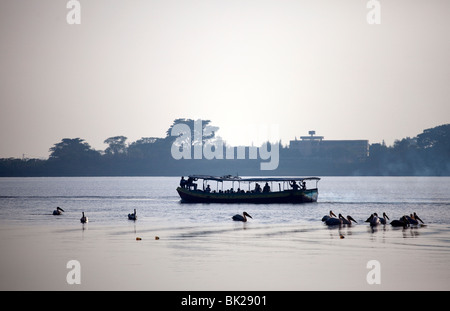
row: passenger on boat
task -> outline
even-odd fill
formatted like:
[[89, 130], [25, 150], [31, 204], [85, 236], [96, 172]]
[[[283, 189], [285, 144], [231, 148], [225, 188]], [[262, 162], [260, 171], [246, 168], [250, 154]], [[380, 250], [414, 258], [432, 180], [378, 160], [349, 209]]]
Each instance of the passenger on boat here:
[[302, 190], [306, 190], [306, 183], [304, 180], [302, 183]]
[[261, 193], [262, 190], [259, 184], [257, 183], [256, 183], [254, 191], [256, 193]]
[[211, 192], [211, 189], [209, 184], [208, 184], [205, 190], [206, 193], [207, 191], [207, 193]]
[[299, 189], [299, 185], [297, 184], [295, 180], [294, 181], [290, 181], [290, 186], [294, 189], [292, 190], [297, 190]]
[[187, 183], [185, 179], [184, 180], [184, 176], [182, 176], [180, 182], [180, 187], [182, 188], [186, 188], [186, 183]]
[[192, 182], [196, 180], [196, 177], [195, 179], [191, 177], [189, 177], [186, 183], [187, 188], [190, 190], [192, 186], [195, 189], [193, 190], [197, 190], [197, 184], [196, 184]]
[[270, 185], [269, 187], [268, 182], [266, 182], [265, 186], [263, 188], [263, 192], [265, 193], [270, 192]]

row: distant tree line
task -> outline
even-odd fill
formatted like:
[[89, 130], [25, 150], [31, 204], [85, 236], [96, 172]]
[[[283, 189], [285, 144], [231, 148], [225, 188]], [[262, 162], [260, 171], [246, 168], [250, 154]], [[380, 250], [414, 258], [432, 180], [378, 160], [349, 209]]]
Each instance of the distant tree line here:
[[[219, 159], [174, 159], [170, 150], [179, 137], [171, 135], [173, 127], [178, 124], [187, 124], [191, 130], [192, 137], [186, 137], [188, 142], [194, 142], [197, 129], [192, 119], [176, 119], [167, 131], [165, 137], [144, 137], [128, 144], [126, 136], [116, 136], [108, 138], [103, 142], [108, 146], [104, 151], [95, 150], [82, 138], [64, 138], [49, 149], [50, 155], [47, 160], [34, 159], [0, 158], [0, 176], [178, 176], [196, 174], [255, 176], [259, 175], [340, 176], [354, 175], [391, 176], [450, 176], [450, 124], [441, 125], [424, 131], [415, 137], [396, 140], [392, 146], [386, 146], [385, 142], [371, 144], [368, 158], [356, 159], [346, 156], [346, 150], [340, 150], [333, 154], [304, 158], [279, 142], [279, 164], [277, 169], [268, 171], [260, 171], [260, 159], [253, 159], [249, 157], [223, 160]], [[209, 127], [208, 135], [202, 135], [202, 144], [216, 139], [215, 132], [219, 129], [210, 125], [210, 120], [202, 120], [202, 131]], [[250, 147], [246, 146], [247, 156]]]
[[361, 167], [362, 172], [366, 174], [379, 175], [396, 175], [443, 176], [450, 176], [450, 124], [445, 124], [429, 129], [424, 130], [422, 133], [412, 138], [407, 137], [400, 140], [396, 140], [393, 146], [387, 147], [384, 143], [370, 145], [370, 151], [368, 160]]

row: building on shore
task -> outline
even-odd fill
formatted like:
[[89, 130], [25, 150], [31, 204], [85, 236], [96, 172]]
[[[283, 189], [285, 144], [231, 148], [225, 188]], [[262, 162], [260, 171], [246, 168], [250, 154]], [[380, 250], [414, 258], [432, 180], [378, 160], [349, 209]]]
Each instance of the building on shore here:
[[309, 136], [301, 136], [299, 140], [295, 139], [290, 141], [289, 148], [292, 152], [297, 152], [300, 157], [305, 158], [328, 158], [339, 159], [347, 161], [358, 161], [365, 160], [369, 155], [369, 144], [368, 140], [325, 140], [323, 136], [316, 136], [316, 131], [309, 131]]

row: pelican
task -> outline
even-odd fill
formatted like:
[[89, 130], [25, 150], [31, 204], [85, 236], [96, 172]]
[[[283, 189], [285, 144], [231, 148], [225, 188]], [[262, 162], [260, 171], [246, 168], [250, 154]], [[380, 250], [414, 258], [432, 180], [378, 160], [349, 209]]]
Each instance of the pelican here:
[[393, 220], [390, 224], [394, 227], [401, 227], [405, 228], [410, 224], [405, 216], [403, 216], [398, 220]]
[[385, 214], [387, 213], [383, 212], [383, 218], [379, 217], [377, 213], [372, 214], [370, 218], [368, 219], [369, 221], [371, 226], [376, 226], [380, 224], [386, 225], [385, 224], [387, 223], [386, 219], [390, 220], [389, 219], [389, 217]]
[[369, 222], [370, 223], [374, 216], [374, 214], [372, 214], [368, 217], [370, 218], [367, 218], [365, 222]]
[[414, 217], [414, 218], [418, 220], [423, 224], [424, 224], [424, 223], [416, 213], [415, 211], [413, 215]]
[[62, 208], [58, 207], [57, 206], [56, 210], [53, 211], [53, 215], [61, 215], [64, 210]]
[[322, 221], [323, 222], [324, 222], [330, 218], [334, 217], [332, 216], [336, 217], [336, 216], [330, 209], [329, 215], [327, 215], [323, 216]]
[[246, 216], [250, 217], [251, 218], [253, 217], [248, 214], [248, 213], [244, 211], [242, 215], [237, 214], [232, 217], [232, 218], [234, 221], [238, 221], [247, 222], [247, 218]]
[[342, 223], [346, 225], [351, 225], [351, 221], [352, 221], [356, 223], [357, 223], [356, 220], [354, 220], [351, 216], [347, 215], [347, 218], [344, 218], [341, 214], [342, 219]]
[[88, 217], [85, 217], [84, 212], [82, 212], [82, 216], [80, 220], [82, 224], [83, 223], [87, 223], [88, 221]]
[[417, 225], [418, 223], [419, 222], [415, 219], [414, 218], [413, 214], [408, 215], [410, 216], [406, 215], [402, 216], [405, 217], [407, 220], [409, 224], [413, 225]]
[[377, 213], [375, 213], [370, 216], [372, 216], [370, 220], [370, 226], [376, 226], [380, 224], [381, 224], [380, 218], [378, 217]]
[[423, 224], [423, 221], [419, 218], [415, 212], [413, 213], [415, 214], [410, 214], [410, 216], [405, 215], [404, 217], [406, 217], [406, 218], [411, 225], [418, 225], [419, 223], [419, 219]]
[[343, 215], [339, 214], [338, 218], [329, 217], [329, 218], [325, 220], [325, 224], [329, 226], [341, 225], [342, 223], [342, 216]]
[[131, 220], [137, 220], [136, 209], [134, 209], [134, 213], [132, 213], [128, 214], [128, 219]]
[[380, 220], [381, 224], [385, 225], [387, 222], [387, 220], [390, 220], [388, 216], [387, 216], [385, 212], [383, 212], [383, 218], [380, 218]]

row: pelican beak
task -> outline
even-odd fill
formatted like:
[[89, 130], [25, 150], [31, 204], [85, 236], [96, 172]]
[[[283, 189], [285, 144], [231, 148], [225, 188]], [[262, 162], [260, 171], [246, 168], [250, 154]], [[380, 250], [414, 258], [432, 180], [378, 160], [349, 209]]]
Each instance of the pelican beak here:
[[387, 217], [386, 213], [383, 213], [383, 216], [387, 218], [389, 220], [390, 220], [388, 216]]
[[351, 216], [347, 216], [347, 217], [349, 220], [354, 222], [356, 223], [358, 222], [354, 220]]
[[423, 224], [424, 223], [420, 218], [419, 216], [415, 215], [415, 218], [421, 222]]
[[247, 215], [247, 216], [251, 218], [253, 217], [248, 214]]
[[330, 215], [336, 217], [336, 215], [331, 211], [330, 210]]
[[60, 210], [63, 212], [65, 212], [62, 208], [58, 207], [56, 208]]

